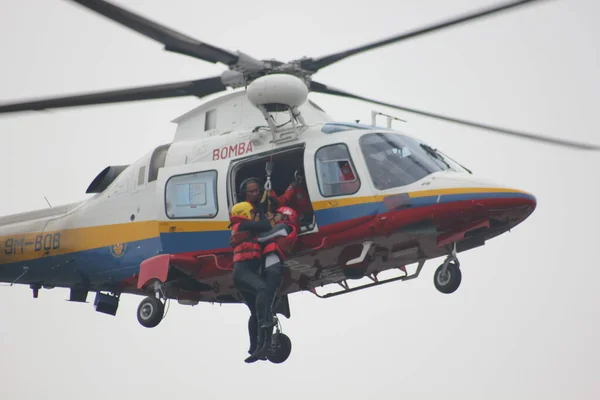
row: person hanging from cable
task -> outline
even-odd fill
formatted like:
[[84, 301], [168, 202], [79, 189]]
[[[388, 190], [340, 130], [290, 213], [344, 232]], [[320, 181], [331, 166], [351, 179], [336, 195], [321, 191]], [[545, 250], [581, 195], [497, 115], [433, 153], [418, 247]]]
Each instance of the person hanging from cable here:
[[[245, 362], [256, 361], [250, 359], [257, 349], [258, 344], [264, 342], [264, 337], [259, 336], [265, 332], [259, 327], [268, 323], [268, 319], [265, 314], [268, 309], [268, 300], [269, 294], [265, 280], [260, 276], [263, 262], [263, 249], [257, 238], [260, 233], [269, 232], [272, 228], [271, 220], [265, 219], [256, 222], [256, 211], [251, 203], [244, 201], [234, 205], [230, 211], [231, 233], [230, 243], [233, 248], [233, 284], [242, 296], [250, 311], [250, 316], [248, 322], [248, 328], [250, 343], [250, 347], [248, 351], [251, 356], [247, 358]], [[237, 235], [240, 233], [246, 233], [246, 235]]]
[[258, 337], [259, 339], [256, 350], [247, 360], [253, 362], [259, 359], [264, 359], [270, 351], [273, 328], [275, 324], [273, 306], [275, 302], [277, 293], [282, 282], [283, 270], [283, 263], [292, 253], [298, 237], [299, 229], [298, 215], [294, 209], [284, 206], [277, 209], [273, 217], [274, 227], [267, 232], [260, 233], [256, 240], [264, 246], [262, 252], [264, 260], [264, 268], [261, 275], [266, 285], [266, 291], [264, 302], [256, 305], [266, 307], [259, 314], [265, 316], [258, 327], [259, 331]]
[[[244, 200], [233, 207], [231, 212], [232, 231], [229, 243], [234, 249], [234, 283], [242, 295], [251, 312], [248, 323], [250, 342], [250, 355], [245, 362], [253, 362], [264, 357], [264, 353], [270, 344], [270, 337], [272, 333], [273, 305], [276, 292], [281, 284], [282, 276], [282, 268], [281, 261], [285, 259], [285, 252], [292, 248], [295, 243], [299, 229], [297, 213], [292, 209], [279, 209], [284, 205], [294, 201], [295, 189], [301, 185], [301, 175], [296, 170], [295, 179], [283, 196], [279, 196], [271, 189], [270, 178], [273, 165], [270, 160], [266, 166], [267, 181], [264, 187], [264, 191], [261, 196], [261, 180], [255, 177], [247, 178], [240, 184], [239, 197]], [[270, 218], [274, 206], [280, 211], [286, 211], [277, 213], [277, 222], [281, 222], [275, 230], [281, 233], [273, 238], [279, 240], [274, 243], [266, 243], [264, 258], [277, 250], [280, 262], [274, 262], [274, 258], [270, 256], [269, 267], [261, 274], [267, 287], [268, 297], [262, 311], [256, 311], [257, 303], [262, 305], [262, 285], [255, 277], [261, 266], [256, 260], [236, 265], [235, 249], [245, 242], [252, 242], [256, 234], [276, 224], [275, 219]], [[264, 316], [269, 319], [264, 328], [259, 329], [258, 320]], [[262, 344], [260, 357], [252, 357], [253, 353], [257, 350], [257, 342]], [[286, 233], [287, 239], [282, 240], [282, 232]], [[266, 333], [270, 334], [267, 341], [263, 335]], [[245, 221], [239, 221], [239, 217], [245, 217]], [[288, 226], [281, 231], [281, 226]], [[251, 221], [260, 222], [253, 225]]]

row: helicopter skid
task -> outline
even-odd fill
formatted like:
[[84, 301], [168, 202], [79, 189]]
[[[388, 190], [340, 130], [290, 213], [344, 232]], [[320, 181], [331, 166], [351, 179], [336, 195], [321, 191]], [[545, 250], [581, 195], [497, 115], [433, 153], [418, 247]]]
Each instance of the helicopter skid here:
[[374, 282], [355, 287], [351, 287], [346, 280], [337, 283], [344, 289], [342, 291], [332, 292], [322, 295], [318, 294], [315, 287], [310, 290], [313, 294], [320, 298], [328, 298], [361, 290], [397, 281], [404, 281], [417, 278], [420, 274], [426, 260], [420, 260], [415, 272], [411, 274], [408, 274], [404, 266], [397, 268], [403, 272], [403, 274], [397, 277], [390, 278], [383, 280], [379, 280], [376, 272], [372, 273], [366, 276]]

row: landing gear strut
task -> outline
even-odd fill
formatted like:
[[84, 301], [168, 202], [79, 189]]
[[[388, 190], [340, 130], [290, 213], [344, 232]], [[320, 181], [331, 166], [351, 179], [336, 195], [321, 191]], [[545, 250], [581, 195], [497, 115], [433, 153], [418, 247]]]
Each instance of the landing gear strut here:
[[156, 295], [147, 297], [139, 304], [137, 311], [137, 318], [139, 323], [146, 328], [152, 328], [157, 326], [162, 320], [164, 315], [165, 303], [160, 299], [165, 297], [162, 290], [162, 283], [155, 282], [154, 286], [155, 294]]
[[434, 274], [434, 285], [441, 293], [448, 294], [452, 293], [457, 290], [460, 285], [462, 277], [460, 269], [460, 264], [456, 256], [456, 244], [454, 244], [452, 252], [446, 259], [443, 264], [438, 267]]

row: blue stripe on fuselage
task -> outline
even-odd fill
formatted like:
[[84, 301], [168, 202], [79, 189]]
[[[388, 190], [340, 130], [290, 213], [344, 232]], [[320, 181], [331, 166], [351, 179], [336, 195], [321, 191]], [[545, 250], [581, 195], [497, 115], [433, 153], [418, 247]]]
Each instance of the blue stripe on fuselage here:
[[367, 216], [372, 216], [383, 210], [380, 209], [383, 204], [382, 202], [372, 202], [367, 203], [324, 209], [315, 211], [315, 214], [318, 226], [323, 227], [329, 225]]
[[200, 251], [214, 249], [225, 248], [229, 247], [228, 240], [231, 234], [229, 230], [223, 230], [219, 231], [189, 232], [177, 232], [161, 233], [161, 239], [164, 252], [170, 254], [182, 253], [196, 251]]
[[[168, 253], [172, 254], [208, 250], [215, 248], [228, 248], [229, 229], [217, 231], [161, 233], [159, 237], [126, 243], [125, 254], [119, 258], [112, 254], [109, 247], [105, 247], [55, 256], [50, 256], [29, 261], [0, 265], [0, 281], [12, 282], [23, 273], [25, 265], [30, 269], [16, 283], [38, 282], [50, 285], [69, 286], [82, 282], [82, 276], [87, 277], [92, 285], [104, 285], [110, 283], [117, 283], [132, 276], [139, 271], [139, 266], [142, 261], [161, 253]], [[315, 212], [318, 225], [322, 227], [358, 218], [388, 211], [382, 200], [368, 203], [322, 209]], [[534, 197], [524, 193], [506, 192], [490, 192], [486, 193], [447, 194], [407, 198], [408, 209], [458, 201], [473, 200], [488, 198], [523, 198], [536, 201]]]
[[28, 267], [27, 272], [15, 283], [29, 283], [33, 282], [59, 286], [70, 286], [83, 283], [85, 278], [93, 285], [104, 285], [119, 282], [131, 277], [138, 272], [140, 263], [144, 260], [160, 253], [161, 246], [159, 237], [126, 243], [124, 254], [120, 257], [114, 256], [109, 247], [105, 247], [60, 255], [50, 256], [22, 262], [0, 265], [0, 280], [6, 282], [12, 282], [24, 272], [24, 267]]
[[445, 194], [422, 197], [410, 198], [410, 203], [414, 208], [415, 206], [419, 207], [452, 202], [463, 201], [497, 198], [523, 198], [536, 201], [534, 197], [525, 193], [511, 192], [490, 192], [486, 193], [477, 193], [455, 194]]

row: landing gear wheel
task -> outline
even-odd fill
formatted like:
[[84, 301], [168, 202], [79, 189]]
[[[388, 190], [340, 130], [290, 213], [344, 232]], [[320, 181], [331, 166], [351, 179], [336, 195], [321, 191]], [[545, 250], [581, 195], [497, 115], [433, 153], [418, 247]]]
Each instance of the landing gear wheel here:
[[272, 338], [272, 346], [268, 356], [267, 357], [270, 362], [277, 364], [282, 363], [287, 360], [291, 352], [292, 346], [291, 341], [288, 336], [282, 333], [275, 333]]
[[443, 263], [435, 272], [434, 277], [434, 283], [437, 290], [444, 294], [448, 294], [452, 293], [457, 290], [461, 283], [462, 275], [459, 267], [454, 261], [450, 261], [447, 265], [445, 273], [444, 272], [444, 267]]
[[156, 327], [162, 320], [164, 313], [164, 304], [158, 299], [154, 297], [147, 297], [142, 301], [138, 307], [137, 312], [137, 318], [139, 323], [143, 326], [149, 328]]

